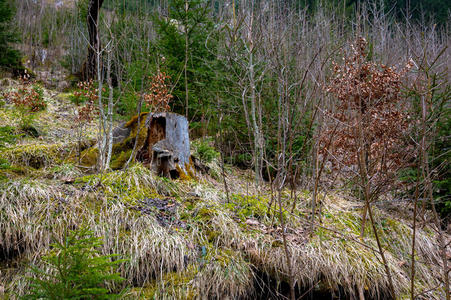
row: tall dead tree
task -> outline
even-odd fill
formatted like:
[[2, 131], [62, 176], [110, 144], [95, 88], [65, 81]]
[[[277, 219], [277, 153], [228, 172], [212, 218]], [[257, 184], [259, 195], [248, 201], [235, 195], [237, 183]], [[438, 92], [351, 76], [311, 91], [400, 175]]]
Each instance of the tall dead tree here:
[[105, 0], [90, 0], [89, 3], [87, 19], [88, 32], [89, 36], [88, 55], [86, 63], [83, 74], [85, 80], [94, 79], [97, 73], [97, 55], [100, 51], [100, 41], [98, 29], [98, 21], [100, 9], [104, 1]]

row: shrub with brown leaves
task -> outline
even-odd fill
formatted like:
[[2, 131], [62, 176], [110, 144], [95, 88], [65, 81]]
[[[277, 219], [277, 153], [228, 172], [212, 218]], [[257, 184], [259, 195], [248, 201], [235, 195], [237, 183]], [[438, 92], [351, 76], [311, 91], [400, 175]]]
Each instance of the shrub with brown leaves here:
[[147, 93], [143, 94], [143, 98], [147, 106], [152, 109], [153, 112], [170, 111], [169, 101], [174, 97], [170, 93], [168, 85], [166, 82], [171, 77], [164, 72], [159, 71], [156, 75], [150, 77], [151, 83], [150, 87]]
[[14, 106], [16, 110], [19, 122], [19, 126], [23, 129], [29, 128], [32, 124], [35, 118], [37, 112], [41, 111], [46, 109], [47, 103], [45, 102], [43, 94], [44, 92], [41, 86], [29, 80], [25, 77], [26, 78], [21, 79], [21, 84], [19, 88], [15, 91], [10, 92], [3, 95], [5, 99], [8, 99]]
[[74, 97], [77, 105], [82, 102], [86, 103], [82, 107], [78, 109], [76, 117], [75, 116], [76, 127], [82, 126], [82, 124], [86, 123], [90, 123], [93, 119], [94, 115], [96, 114], [97, 110], [94, 103], [98, 98], [98, 89], [94, 85], [93, 81], [91, 80], [89, 81], [81, 82], [77, 84], [78, 90], [74, 92]]
[[45, 109], [48, 106], [43, 97], [43, 92], [42, 88], [38, 85], [30, 82], [26, 82], [20, 87], [19, 87], [17, 91], [11, 92], [6, 94], [5, 97], [9, 99], [13, 103], [15, 107], [20, 107], [26, 109], [30, 111], [30, 113], [41, 111]]
[[367, 42], [361, 37], [352, 48], [352, 53], [344, 58], [344, 63], [340, 65], [334, 62], [333, 76], [325, 90], [338, 100], [336, 108], [326, 113], [331, 121], [321, 138], [322, 154], [333, 156], [332, 162], [335, 168], [341, 167], [358, 168], [360, 163], [366, 167], [366, 172], [369, 180], [377, 180], [386, 182], [388, 178], [392, 178], [399, 169], [409, 158], [409, 154], [412, 150], [406, 139], [406, 134], [410, 123], [406, 108], [407, 104], [401, 94], [401, 79], [412, 66], [412, 62], [408, 63], [402, 70], [368, 61], [366, 51]]

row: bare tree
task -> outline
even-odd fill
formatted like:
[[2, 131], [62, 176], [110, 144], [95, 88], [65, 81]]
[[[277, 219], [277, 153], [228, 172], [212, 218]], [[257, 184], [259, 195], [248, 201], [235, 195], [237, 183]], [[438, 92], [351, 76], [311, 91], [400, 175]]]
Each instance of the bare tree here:
[[418, 65], [419, 71], [415, 86], [413, 89], [413, 95], [419, 98], [420, 111], [419, 122], [419, 131], [417, 137], [417, 143], [419, 156], [419, 160], [417, 168], [417, 175], [414, 199], [414, 206], [413, 225], [412, 242], [411, 291], [411, 299], [415, 299], [416, 295], [415, 290], [415, 241], [417, 208], [420, 189], [419, 184], [423, 184], [423, 192], [425, 200], [422, 205], [425, 206], [427, 201], [432, 211], [432, 227], [437, 235], [437, 242], [442, 262], [440, 266], [442, 270], [441, 279], [443, 286], [443, 291], [446, 299], [449, 300], [451, 296], [450, 291], [450, 282], [449, 275], [451, 268], [448, 264], [447, 250], [450, 245], [446, 240], [444, 227], [447, 226], [443, 222], [437, 210], [436, 200], [434, 194], [433, 173], [438, 174], [440, 170], [435, 170], [431, 168], [431, 159], [429, 153], [434, 140], [437, 138], [436, 133], [437, 125], [443, 111], [443, 104], [448, 101], [451, 94], [451, 90], [444, 75], [437, 70], [435, 65], [439, 59], [444, 53], [447, 47], [441, 49], [436, 56], [429, 60], [426, 48], [423, 52], [423, 56], [418, 57]]

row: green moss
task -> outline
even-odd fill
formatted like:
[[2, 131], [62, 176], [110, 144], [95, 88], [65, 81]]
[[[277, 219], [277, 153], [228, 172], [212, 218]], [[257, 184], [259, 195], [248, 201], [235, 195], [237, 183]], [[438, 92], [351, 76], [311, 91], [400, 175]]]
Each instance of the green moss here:
[[[123, 168], [123, 167], [130, 156], [134, 145], [138, 129], [137, 122], [138, 117], [134, 116], [130, 121], [126, 123], [125, 127], [131, 129], [130, 135], [123, 141], [119, 143], [114, 144], [112, 148], [112, 152], [111, 163], [110, 165], [111, 169], [116, 170]], [[98, 152], [98, 148], [92, 147], [82, 152], [81, 157], [81, 163], [85, 166], [95, 166], [97, 162]], [[145, 128], [145, 122], [147, 113], [142, 113], [140, 117], [140, 125], [141, 129], [138, 138], [138, 143], [136, 149], [140, 149], [144, 146], [147, 136], [147, 131]]]
[[113, 170], [121, 169], [123, 167], [130, 157], [132, 152], [131, 148], [130, 150], [125, 151], [121, 151], [118, 155], [113, 155], [110, 166]]
[[87, 166], [95, 166], [97, 162], [98, 153], [98, 149], [94, 147], [93, 147], [83, 151], [80, 156], [81, 160], [80, 161], [82, 165]]
[[232, 250], [228, 249], [221, 248], [217, 248], [212, 246], [207, 250], [207, 256], [206, 254], [205, 259], [209, 262], [215, 261], [216, 262], [223, 268], [224, 268], [228, 267], [231, 263], [232, 261], [236, 260], [236, 254], [234, 254]]
[[80, 177], [75, 180], [75, 184], [81, 184], [96, 185], [100, 183], [100, 188], [102, 188], [104, 194], [108, 200], [113, 202], [118, 201], [125, 203], [136, 204], [138, 200], [140, 200], [146, 197], [154, 197], [161, 198], [162, 196], [157, 193], [153, 185], [150, 181], [153, 177], [151, 171], [139, 164], [137, 164], [124, 171], [120, 170], [111, 172], [104, 174], [97, 174]]
[[232, 194], [231, 198], [229, 203], [224, 204], [226, 208], [232, 211], [243, 221], [250, 218], [262, 219], [266, 214], [268, 209], [269, 201], [267, 198], [259, 196], [251, 195], [252, 196], [237, 194]]
[[188, 181], [192, 179], [190, 175], [177, 164], [176, 165], [176, 169], [179, 175], [180, 180]]
[[125, 143], [129, 143], [133, 146], [134, 143], [136, 138], [138, 139], [137, 148], [137, 149], [141, 149], [144, 145], [146, 141], [147, 137], [147, 133], [148, 131], [146, 127], [146, 121], [148, 113], [146, 111], [145, 113], [141, 113], [140, 118], [139, 131], [139, 135], [137, 138], [138, 126], [137, 122], [138, 120], [138, 116], [134, 116], [130, 121], [126, 123], [125, 127], [131, 129], [130, 133], [129, 138], [124, 141]]
[[199, 268], [195, 265], [190, 265], [182, 272], [170, 272], [165, 274], [161, 280], [155, 281], [151, 284], [146, 287], [141, 292], [140, 299], [159, 299], [163, 298], [182, 299], [197, 299], [199, 295], [199, 292], [197, 288], [193, 283], [197, 274], [199, 273]]
[[272, 242], [271, 247], [274, 248], [282, 247], [283, 246], [283, 242], [280, 240], [276, 240]]
[[209, 220], [218, 214], [217, 209], [216, 207], [207, 206], [199, 209], [196, 215], [195, 219], [198, 220], [203, 221], [207, 221]]
[[136, 287], [132, 288], [128, 294], [123, 298], [125, 299], [136, 299], [154, 299], [155, 293], [156, 295], [157, 288], [155, 284], [149, 284], [143, 287]]
[[73, 93], [61, 93], [57, 95], [57, 99], [62, 100], [60, 101], [70, 102], [73, 96]]
[[[137, 124], [138, 119], [138, 115], [136, 115], [132, 117], [125, 125], [126, 128], [131, 128], [136, 130], [136, 122]], [[145, 123], [146, 116], [150, 113], [146, 112], [142, 112], [144, 113], [141, 113], [139, 118], [140, 118], [141, 125], [144, 120]], [[135, 131], [134, 135], [136, 136], [136, 131]]]
[[217, 239], [221, 234], [221, 232], [214, 230], [207, 230], [206, 233], [207, 238], [209, 242], [213, 242], [217, 240]]
[[37, 169], [42, 167], [61, 163], [75, 147], [75, 143], [57, 143], [55, 144], [33, 144], [21, 145], [0, 151], [0, 157], [8, 159], [11, 163], [29, 166]]

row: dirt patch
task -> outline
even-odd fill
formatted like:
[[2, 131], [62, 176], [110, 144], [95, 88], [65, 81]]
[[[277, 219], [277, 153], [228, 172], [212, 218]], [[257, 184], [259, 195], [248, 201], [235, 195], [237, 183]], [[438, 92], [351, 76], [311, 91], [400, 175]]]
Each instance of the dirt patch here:
[[181, 204], [171, 198], [159, 199], [161, 198], [146, 198], [143, 200], [139, 201], [137, 205], [132, 207], [132, 209], [139, 211], [144, 214], [154, 215], [159, 224], [163, 227], [171, 227], [184, 228], [186, 227], [186, 223], [178, 218], [177, 209]]

